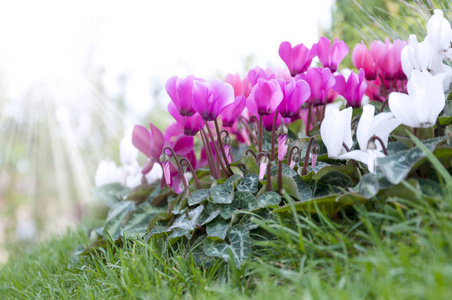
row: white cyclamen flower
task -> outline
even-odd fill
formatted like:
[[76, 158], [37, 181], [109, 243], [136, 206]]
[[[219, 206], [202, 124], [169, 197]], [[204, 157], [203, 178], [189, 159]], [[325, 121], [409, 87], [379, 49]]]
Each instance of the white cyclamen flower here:
[[406, 94], [396, 92], [392, 92], [389, 97], [389, 107], [397, 119], [398, 119], [405, 125], [416, 128], [422, 127], [424, 128], [433, 126], [435, 124], [439, 114], [445, 106], [445, 96], [443, 90], [443, 81], [447, 74], [443, 73], [434, 76], [426, 71], [422, 72], [417, 70], [413, 70], [411, 77], [408, 81], [407, 87], [408, 95]]
[[411, 74], [414, 69], [421, 70], [427, 69], [431, 69], [432, 65], [436, 65], [435, 62], [439, 59], [441, 62], [441, 58], [437, 57], [437, 52], [430, 42], [428, 40], [418, 43], [415, 35], [410, 35], [409, 40], [409, 44], [405, 46], [402, 50], [401, 55], [401, 62], [402, 68], [407, 77], [410, 78]]
[[381, 145], [378, 141], [375, 141], [376, 148], [368, 149], [369, 141], [373, 136], [377, 136], [382, 140], [385, 147], [387, 147], [389, 135], [393, 130], [401, 124], [401, 122], [395, 118], [392, 113], [380, 113], [374, 117], [375, 107], [371, 105], [365, 105], [357, 128], [357, 138], [360, 150], [353, 150], [338, 157], [341, 159], [353, 159], [361, 162], [367, 165], [368, 171], [375, 174], [377, 163], [376, 159], [379, 157], [383, 157], [385, 155], [380, 151], [383, 149]]
[[436, 9], [427, 24], [427, 36], [430, 41], [434, 47], [438, 50], [444, 51], [450, 48], [450, 44], [452, 40], [452, 31], [450, 23], [443, 17], [443, 13], [440, 9]]
[[322, 122], [320, 130], [321, 136], [323, 142], [327, 148], [328, 153], [328, 157], [333, 158], [338, 158], [343, 150], [343, 143], [345, 143], [349, 149], [353, 144], [351, 133], [351, 124], [352, 108], [350, 107], [341, 111], [336, 107], [326, 110], [325, 117]]

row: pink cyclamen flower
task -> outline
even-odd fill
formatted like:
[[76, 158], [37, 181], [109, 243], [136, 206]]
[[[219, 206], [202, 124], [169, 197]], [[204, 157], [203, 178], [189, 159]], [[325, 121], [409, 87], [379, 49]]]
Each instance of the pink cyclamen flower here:
[[258, 79], [263, 79], [267, 81], [268, 80], [274, 79], [277, 77], [276, 76], [271, 69], [269, 69], [265, 70], [259, 67], [255, 67], [257, 68], [251, 69], [248, 73], [248, 77], [247, 75], [248, 80], [253, 88], [258, 81]]
[[234, 123], [238, 120], [246, 106], [246, 98], [243, 95], [235, 97], [235, 101], [231, 104], [225, 107], [223, 110], [220, 114], [221, 118], [223, 122], [223, 126], [228, 127], [232, 127]]
[[171, 184], [171, 177], [170, 166], [170, 162], [169, 160], [167, 161], [162, 162], [163, 172], [166, 184], [169, 185]]
[[377, 68], [376, 63], [370, 51], [366, 46], [362, 40], [361, 43], [356, 45], [353, 51], [352, 56], [352, 61], [354, 65], [357, 69], [364, 69], [365, 73], [366, 80], [374, 80], [377, 76]]
[[192, 105], [194, 109], [198, 112], [205, 121], [211, 121], [215, 120], [223, 109], [234, 102], [234, 91], [231, 85], [227, 83], [225, 83], [218, 79], [214, 79], [209, 83], [195, 80], [193, 86], [193, 101]]
[[395, 40], [392, 45], [387, 37], [384, 45], [385, 46], [384, 51], [380, 43], [376, 45], [378, 45], [377, 49], [378, 49], [380, 55], [377, 61], [378, 68], [383, 78], [387, 80], [398, 79], [407, 79], [403, 71], [401, 63], [401, 55], [402, 49], [406, 46], [406, 42], [399, 40]]
[[354, 108], [358, 108], [361, 106], [361, 102], [364, 94], [367, 88], [367, 84], [365, 80], [365, 73], [363, 69], [360, 69], [358, 75], [352, 71], [349, 76], [346, 82], [342, 75], [336, 77], [336, 83], [335, 88], [347, 101], [347, 106], [350, 106]]
[[325, 37], [321, 37], [317, 44], [317, 55], [324, 68], [328, 68], [334, 73], [338, 68], [338, 66], [345, 57], [349, 52], [349, 48], [344, 41], [335, 39], [335, 40], [332, 46], [330, 40]]
[[[277, 113], [277, 110], [275, 110], [272, 114], [263, 116], [262, 119], [263, 127], [264, 127], [266, 131], [272, 131], [273, 127], [274, 117], [275, 119], [275, 113]], [[283, 120], [280, 114], [278, 113], [276, 120], [275, 126], [276, 126], [275, 130], [282, 124], [280, 123], [284, 121]]]
[[167, 92], [174, 104], [177, 109], [178, 113], [182, 116], [192, 116], [197, 111], [192, 107], [193, 97], [193, 81], [195, 80], [202, 81], [202, 79], [198, 79], [193, 76], [189, 76], [184, 79], [174, 76], [167, 80], [165, 87]]
[[242, 95], [246, 98], [249, 94], [251, 90], [251, 86], [248, 77], [243, 78], [243, 81], [240, 77], [238, 73], [234, 74], [228, 74], [225, 78], [224, 82], [229, 83], [233, 88], [235, 97], [241, 96]]
[[306, 81], [302, 80], [298, 80], [294, 82], [286, 82], [278, 79], [278, 83], [280, 84], [283, 95], [283, 99], [277, 108], [282, 117], [287, 118], [292, 118], [296, 116], [301, 105], [306, 101], [307, 101], [311, 94], [311, 90], [309, 85]]
[[285, 134], [280, 134], [278, 137], [278, 159], [279, 161], [283, 161], [287, 153], [287, 145], [286, 143], [287, 139], [287, 135]]
[[310, 50], [302, 44], [297, 45], [292, 47], [290, 42], [286, 41], [280, 44], [279, 51], [279, 55], [284, 62], [287, 66], [292, 76], [294, 76], [300, 73], [304, 73], [309, 67], [311, 63], [313, 58], [317, 55], [317, 46], [315, 43]]
[[168, 110], [180, 127], [185, 135], [192, 136], [196, 135], [201, 128], [203, 128], [205, 124], [200, 114], [199, 113], [195, 113], [194, 115], [187, 117], [189, 116], [181, 116], [176, 106], [172, 101], [168, 105]]
[[269, 80], [267, 81], [261, 78], [259, 78], [256, 84], [252, 89], [250, 94], [246, 101], [246, 104], [249, 111], [256, 116], [258, 115], [262, 116], [272, 114], [281, 102], [283, 98], [283, 94], [280, 86], [276, 80]]
[[[158, 162], [164, 146], [164, 138], [162, 132], [150, 122], [150, 130], [144, 127], [139, 125], [135, 125], [132, 135], [132, 143], [137, 149], [148, 157], [153, 162]], [[148, 166], [149, 172], [153, 166], [150, 167]]]
[[267, 167], [270, 162], [268, 157], [266, 156], [262, 156], [259, 163], [259, 178], [261, 181], [264, 177], [267, 170]]
[[328, 96], [330, 89], [334, 87], [336, 80], [330, 69], [326, 68], [316, 68], [312, 67], [308, 69], [307, 74], [301, 74], [296, 77], [296, 79], [303, 79], [310, 85], [311, 95], [308, 101], [311, 101], [315, 105], [321, 105], [327, 103]]

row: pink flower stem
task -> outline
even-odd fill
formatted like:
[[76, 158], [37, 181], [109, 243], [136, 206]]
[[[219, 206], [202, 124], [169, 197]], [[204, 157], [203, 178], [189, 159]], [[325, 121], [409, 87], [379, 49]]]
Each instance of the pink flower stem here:
[[309, 135], [310, 129], [309, 131], [311, 121], [312, 107], [312, 102], [309, 102], [308, 105], [308, 113], [306, 125], [306, 136], [310, 136]]
[[215, 152], [217, 160], [217, 161], [220, 165], [223, 172], [226, 177], [229, 177], [229, 174], [221, 158], [220, 153], [218, 149], [217, 143], [215, 141], [213, 136], [212, 131], [207, 121], [205, 121], [206, 126], [211, 140], [214, 147]]
[[275, 159], [275, 144], [276, 128], [276, 124], [278, 113], [277, 109], [275, 112], [275, 114], [272, 127], [272, 131], [271, 148], [271, 161], [274, 161]]
[[272, 190], [271, 181], [271, 162], [270, 160], [267, 166], [267, 191], [271, 191]]
[[215, 125], [215, 129], [217, 134], [217, 140], [223, 156], [223, 158], [227, 171], [226, 177], [228, 177], [232, 175], [233, 173], [230, 166], [227, 155], [226, 155], [223, 144], [219, 127], [218, 121], [216, 118], [214, 121]]
[[[224, 132], [225, 133], [227, 138], [228, 136], [229, 138], [229, 132], [227, 130], [223, 129], [222, 131], [221, 129], [220, 136], [223, 140], [222, 136]], [[234, 161], [233, 158], [232, 152], [233, 151], [229, 150], [229, 155], [231, 158], [232, 163]], [[228, 163], [229, 165], [229, 160]]]
[[183, 183], [186, 191], [189, 193], [190, 193], [189, 191], [188, 182], [187, 182], [183, 171], [179, 161], [174, 151], [171, 147], [165, 147], [162, 151], [166, 153], [166, 150], [169, 150], [172, 154], [176, 162], [177, 168], [178, 168], [178, 172], [181, 177]]
[[263, 135], [263, 117], [264, 116], [260, 115], [259, 122], [259, 136], [258, 151], [261, 152], [262, 152]]
[[278, 192], [281, 196], [282, 192], [282, 162], [280, 159], [278, 162]]
[[375, 135], [373, 135], [370, 139], [370, 141], [373, 141], [378, 140], [382, 148], [383, 152], [387, 157], [388, 155], [388, 153], [383, 141], [381, 138]]
[[386, 88], [384, 83], [383, 78], [380, 73], [379, 75], [381, 82], [381, 86], [383, 90], [383, 93], [385, 100], [380, 109], [380, 112], [383, 112], [383, 110], [387, 103], [389, 99], [388, 94], [388, 92]]
[[219, 178], [218, 173], [218, 171], [213, 161], [213, 155], [211, 151], [210, 145], [207, 139], [206, 134], [204, 131], [204, 129], [200, 129], [202, 130], [200, 131], [203, 144], [205, 150], [206, 156], [208, 162], [209, 168], [214, 178], [217, 179]]
[[325, 116], [327, 103], [326, 102], [323, 106], [322, 112], [321, 114], [320, 123], [319, 125], [320, 127], [322, 123]]
[[393, 85], [395, 88], [396, 92], [400, 92], [399, 91], [396, 79], [394, 77], [393, 81]]
[[196, 172], [194, 170], [192, 165], [189, 160], [185, 158], [181, 158], [179, 162], [180, 162], [181, 165], [185, 162], [193, 176], [193, 178], [197, 187], [198, 190], [202, 189], [201, 188], [201, 186], [196, 174]]
[[256, 153], [250, 149], [248, 149], [247, 151], [246, 149], [245, 155], [248, 155], [250, 152], [254, 158], [257, 159]]
[[311, 139], [310, 139], [307, 147], [305, 156], [304, 161], [302, 172], [302, 176], [308, 175], [307, 174], [307, 169], [310, 152], [313, 141], [315, 140], [315, 143], [317, 143], [317, 139], [315, 137], [311, 137]]

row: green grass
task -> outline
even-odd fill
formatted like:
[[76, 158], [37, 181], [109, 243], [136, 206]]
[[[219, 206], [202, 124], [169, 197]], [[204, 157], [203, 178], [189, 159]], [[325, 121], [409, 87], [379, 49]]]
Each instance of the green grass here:
[[104, 299], [109, 298], [132, 299], [249, 299], [286, 299], [307, 297], [313, 299], [449, 299], [452, 292], [452, 199], [439, 199], [432, 203], [419, 199], [390, 198], [384, 201], [370, 201], [366, 206], [360, 205], [333, 218], [303, 214], [297, 216], [287, 215], [278, 222], [261, 224], [267, 231], [255, 244], [254, 255], [240, 271], [233, 265], [217, 261], [208, 269], [200, 268], [180, 243], [166, 248], [163, 243], [156, 241], [149, 243], [139, 239], [124, 240], [122, 247], [112, 246], [97, 254], [75, 261], [71, 260], [71, 253], [76, 245], [86, 242], [84, 228], [44, 243], [30, 252], [17, 251], [0, 271], [0, 293], [2, 299]]

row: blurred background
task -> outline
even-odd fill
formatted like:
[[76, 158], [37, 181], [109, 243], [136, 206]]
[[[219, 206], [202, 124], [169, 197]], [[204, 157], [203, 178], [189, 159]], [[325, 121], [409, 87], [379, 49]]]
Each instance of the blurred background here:
[[[190, 74], [207, 79], [237, 72], [243, 77], [254, 66], [277, 69], [285, 67], [278, 54], [279, 43], [288, 40], [294, 45], [303, 43], [309, 47], [322, 35], [344, 39], [352, 50], [356, 43], [384, 37], [389, 30], [371, 18], [375, 18], [391, 26], [395, 16], [407, 12], [407, 5], [399, 1], [380, 0], [366, 1], [345, 0], [341, 1], [325, 0], [241, 1], [237, 0], [221, 1], [105, 1], [101, 0], [55, 1], [19, 1], [3, 1], [0, 7], [0, 262], [7, 261], [9, 245], [29, 246], [53, 234], [64, 232], [92, 215], [94, 174], [100, 159], [108, 158], [119, 163], [119, 141], [134, 124], [146, 125], [150, 120], [162, 129], [171, 121], [165, 110], [169, 99], [164, 89], [166, 79], [175, 75], [184, 77]], [[401, 30], [396, 32], [405, 40], [408, 33]], [[349, 57], [345, 65], [351, 66]]]

